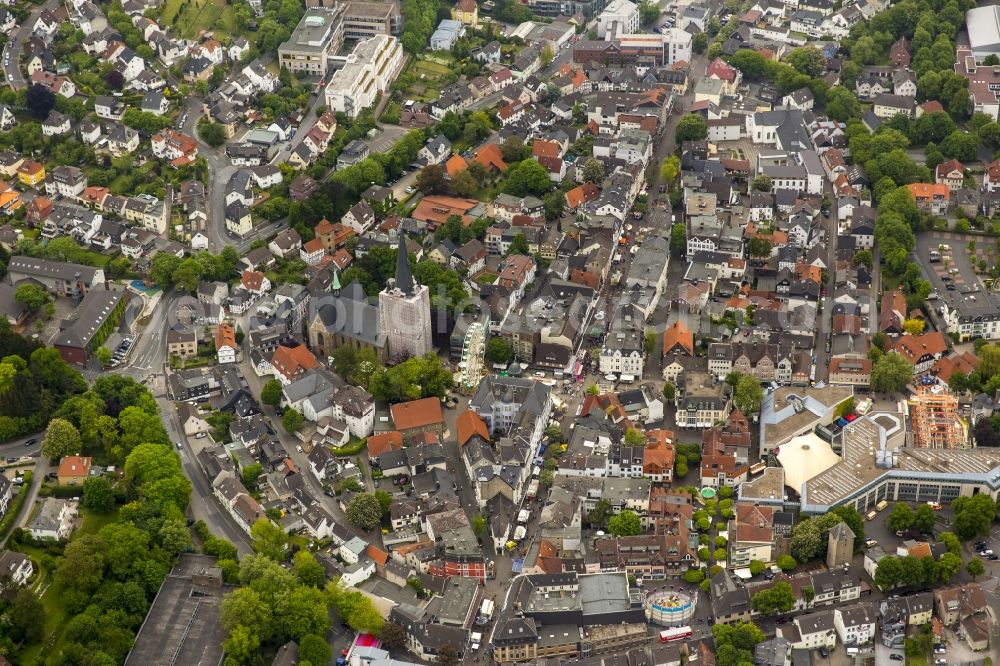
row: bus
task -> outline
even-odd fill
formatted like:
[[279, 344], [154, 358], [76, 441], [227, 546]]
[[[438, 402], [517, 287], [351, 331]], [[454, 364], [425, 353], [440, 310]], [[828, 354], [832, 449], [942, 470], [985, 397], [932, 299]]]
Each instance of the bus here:
[[675, 627], [660, 632], [660, 642], [665, 643], [685, 639], [694, 635], [690, 626], [683, 626], [681, 627]]

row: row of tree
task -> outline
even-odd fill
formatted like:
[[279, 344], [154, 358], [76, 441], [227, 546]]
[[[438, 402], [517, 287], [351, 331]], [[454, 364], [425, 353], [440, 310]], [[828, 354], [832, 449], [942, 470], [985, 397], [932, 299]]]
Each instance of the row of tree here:
[[430, 397], [443, 398], [453, 386], [453, 376], [442, 364], [439, 358], [433, 354], [408, 359], [389, 368], [385, 368], [371, 349], [357, 349], [341, 347], [331, 353], [331, 369], [349, 383], [367, 389], [377, 400], [392, 402]]

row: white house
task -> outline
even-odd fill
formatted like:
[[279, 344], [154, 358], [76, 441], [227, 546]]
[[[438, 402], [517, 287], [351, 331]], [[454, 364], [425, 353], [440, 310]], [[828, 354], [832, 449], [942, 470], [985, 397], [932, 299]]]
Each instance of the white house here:
[[834, 609], [834, 623], [837, 634], [841, 642], [846, 645], [863, 645], [874, 641], [877, 613], [875, 605], [869, 602], [862, 602], [849, 606]]
[[44, 540], [59, 540], [68, 539], [73, 529], [78, 512], [77, 502], [50, 497], [46, 497], [42, 501], [28, 527], [28, 531], [33, 539]]

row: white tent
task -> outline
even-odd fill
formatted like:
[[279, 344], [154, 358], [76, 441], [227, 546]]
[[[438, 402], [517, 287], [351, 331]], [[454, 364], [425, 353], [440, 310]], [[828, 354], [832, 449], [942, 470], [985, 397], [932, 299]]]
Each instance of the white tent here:
[[776, 457], [785, 471], [785, 484], [800, 493], [804, 484], [809, 480], [817, 476], [840, 462], [841, 458], [832, 449], [830, 444], [812, 432], [794, 438], [779, 447]]

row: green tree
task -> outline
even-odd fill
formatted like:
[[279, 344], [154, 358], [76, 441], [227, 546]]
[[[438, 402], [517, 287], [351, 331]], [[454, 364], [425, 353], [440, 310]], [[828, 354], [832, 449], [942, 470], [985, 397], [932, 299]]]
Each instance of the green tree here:
[[30, 643], [37, 643], [44, 637], [45, 613], [44, 607], [36, 595], [27, 586], [18, 590], [10, 606], [7, 614], [14, 636], [22, 638]]
[[754, 178], [751, 182], [750, 187], [752, 191], [769, 192], [772, 190], [772, 182], [769, 176], [761, 175]]
[[588, 519], [591, 525], [598, 529], [603, 529], [612, 513], [612, 508], [611, 504], [608, 500], [602, 499], [596, 502], [593, 509], [588, 514]]
[[687, 232], [685, 223], [674, 223], [671, 228], [670, 243], [671, 253], [675, 258], [679, 258], [685, 254], [687, 245]]
[[985, 568], [983, 562], [977, 556], [970, 559], [966, 565], [966, 572], [975, 580], [979, 575], [983, 575], [985, 572]]
[[901, 582], [903, 578], [903, 568], [900, 559], [894, 556], [886, 556], [879, 560], [873, 581], [878, 588], [884, 591], [891, 589]]
[[626, 446], [635, 447], [643, 446], [645, 442], [645, 436], [642, 431], [635, 428], [630, 428], [626, 431], [624, 439]]
[[299, 647], [299, 659], [303, 662], [307, 661], [312, 664], [317, 665], [328, 664], [332, 657], [332, 651], [326, 640], [322, 637], [314, 634], [308, 634], [302, 637]]
[[915, 517], [913, 512], [909, 505], [902, 502], [897, 502], [893, 507], [888, 518], [888, 526], [895, 531], [901, 531], [909, 529], [914, 523]]
[[296, 552], [293, 558], [293, 571], [301, 584], [311, 587], [320, 588], [326, 583], [326, 572], [322, 565], [316, 560], [312, 553], [306, 550], [301, 550]]
[[583, 174], [584, 182], [600, 185], [603, 181], [605, 176], [604, 163], [591, 157], [586, 160], [583, 165]]
[[617, 515], [611, 517], [608, 521], [608, 529], [609, 533], [615, 536], [628, 536], [637, 535], [643, 533], [641, 521], [637, 514], [629, 510], [624, 510]]
[[775, 562], [778, 567], [783, 571], [792, 571], [797, 565], [796, 559], [790, 555], [781, 555]]
[[894, 394], [900, 391], [908, 385], [912, 379], [913, 373], [913, 365], [906, 360], [901, 354], [890, 353], [882, 356], [875, 362], [872, 368], [870, 381], [872, 390], [884, 394]]
[[302, 414], [293, 408], [288, 408], [284, 410], [282, 417], [282, 424], [286, 432], [292, 433], [298, 431], [304, 423], [304, 418]]
[[222, 145], [226, 140], [225, 130], [220, 124], [206, 120], [198, 123], [198, 133], [202, 140], [211, 147], [216, 148]]
[[254, 463], [242, 468], [241, 472], [242, 483], [248, 488], [256, 488], [258, 479], [263, 472], [263, 466], [259, 463]]
[[935, 514], [931, 507], [925, 504], [921, 504], [917, 508], [914, 515], [912, 523], [912, 527], [923, 533], [931, 533], [935, 522]]
[[778, 582], [770, 588], [754, 594], [751, 600], [751, 605], [754, 611], [766, 616], [773, 616], [791, 611], [795, 603], [795, 596], [789, 583], [785, 582]]
[[802, 596], [804, 601], [807, 605], [811, 604], [815, 597], [815, 590], [811, 586], [807, 586], [802, 588]]
[[763, 396], [763, 390], [758, 380], [750, 375], [740, 375], [733, 392], [733, 404], [742, 411], [745, 415], [751, 415], [759, 412]]
[[954, 533], [950, 532], [942, 532], [938, 537], [938, 541], [944, 544], [948, 551], [957, 555], [961, 555], [961, 543]]
[[99, 514], [105, 514], [109, 513], [114, 509], [115, 503], [115, 496], [110, 482], [107, 478], [103, 477], [89, 477], [84, 480], [82, 502], [83, 506]]
[[679, 176], [680, 170], [680, 159], [675, 155], [664, 158], [661, 164], [659, 175], [661, 180], [666, 187], [670, 188]]
[[50, 301], [48, 293], [42, 288], [34, 284], [28, 283], [19, 284], [15, 291], [14, 300], [23, 306], [29, 311], [33, 313]]
[[58, 459], [66, 456], [80, 454], [82, 443], [79, 431], [73, 424], [63, 418], [53, 418], [49, 423], [41, 445], [42, 454], [50, 459]]
[[759, 560], [752, 560], [749, 564], [749, 570], [752, 576], [756, 576], [764, 572], [767, 567], [765, 563]]
[[102, 365], [106, 367], [111, 361], [113, 356], [112, 352], [102, 345], [101, 347], [98, 347], [94, 354], [97, 359]]
[[708, 35], [703, 32], [697, 32], [692, 39], [692, 51], [697, 54], [704, 53], [709, 43]]
[[487, 344], [485, 354], [485, 359], [488, 363], [493, 364], [507, 365], [513, 357], [513, 349], [510, 341], [505, 338], [499, 337], [491, 337]]
[[555, 53], [551, 45], [545, 44], [542, 48], [539, 53], [539, 58], [541, 63], [543, 67], [547, 67], [553, 60], [555, 56]]
[[827, 114], [831, 117], [842, 122], [847, 122], [861, 117], [861, 108], [857, 98], [853, 92], [846, 88], [841, 86], [834, 86], [827, 92], [826, 105]]
[[263, 387], [261, 393], [261, 401], [265, 404], [275, 407], [279, 406], [283, 397], [281, 382], [275, 379], [270, 379]]
[[370, 531], [378, 527], [381, 521], [382, 513], [381, 505], [377, 497], [371, 493], [361, 493], [354, 496], [349, 502], [345, 513], [348, 519], [356, 526], [366, 531]]
[[518, 233], [512, 240], [507, 251], [507, 255], [517, 255], [530, 256], [530, 250], [526, 238], [524, 234]]
[[687, 582], [693, 584], [698, 584], [705, 580], [706, 575], [704, 569], [700, 568], [689, 568], [683, 575], [683, 579]]
[[678, 122], [675, 133], [675, 138], [678, 145], [686, 141], [700, 141], [707, 138], [707, 122], [699, 115], [690, 113], [683, 116]]
[[515, 196], [522, 197], [530, 194], [541, 195], [549, 191], [552, 185], [548, 172], [540, 163], [533, 159], [527, 159], [513, 165], [508, 168], [504, 182], [504, 191]]
[[748, 249], [751, 257], [758, 258], [766, 258], [770, 256], [772, 252], [772, 245], [770, 241], [764, 238], [756, 237], [752, 237], [748, 244]]
[[252, 545], [256, 552], [272, 560], [279, 562], [284, 561], [288, 535], [276, 524], [266, 518], [259, 518], [251, 525], [250, 534]]

